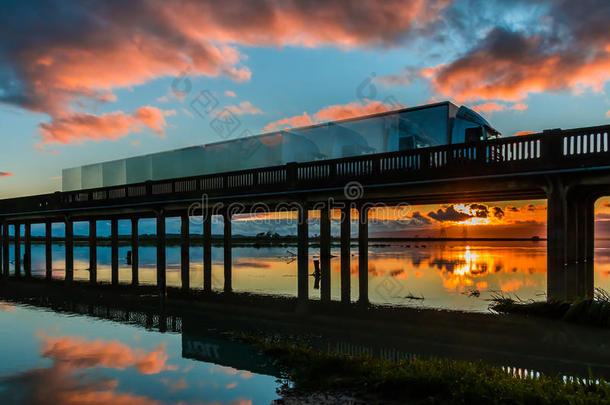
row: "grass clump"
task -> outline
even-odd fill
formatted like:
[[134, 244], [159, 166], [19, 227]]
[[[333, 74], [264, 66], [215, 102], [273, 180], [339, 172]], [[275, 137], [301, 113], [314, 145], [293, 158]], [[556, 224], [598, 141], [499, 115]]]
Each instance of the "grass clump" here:
[[509, 313], [539, 316], [556, 319], [560, 319], [570, 322], [602, 326], [610, 326], [610, 294], [603, 289], [597, 288], [593, 299], [580, 299], [572, 302], [564, 301], [526, 301], [496, 292], [491, 298], [490, 309], [500, 313]]
[[293, 344], [258, 340], [257, 344], [266, 356], [270, 357], [283, 372], [285, 378], [292, 382], [292, 386], [286, 387], [284, 392], [345, 392], [359, 398], [367, 398], [368, 403], [381, 403], [387, 402], [408, 403], [502, 404], [593, 404], [610, 403], [610, 386], [592, 378], [585, 380], [564, 382], [562, 377], [542, 376], [538, 378], [516, 378], [500, 368], [480, 362], [470, 362], [445, 359], [415, 359], [396, 362], [371, 357], [351, 356], [322, 352], [311, 348], [304, 344]]

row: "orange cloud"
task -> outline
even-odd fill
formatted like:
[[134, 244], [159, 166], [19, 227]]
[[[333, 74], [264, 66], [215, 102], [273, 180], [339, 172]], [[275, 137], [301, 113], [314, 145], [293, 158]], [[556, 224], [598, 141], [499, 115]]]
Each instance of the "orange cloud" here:
[[14, 175], [14, 173], [8, 172], [0, 172], [0, 178], [3, 177], [9, 177]]
[[[588, 88], [599, 92], [610, 78], [610, 52], [606, 49], [603, 40], [586, 33], [580, 32], [581, 27], [564, 27], [564, 29], [573, 29], [575, 39], [571, 39], [568, 47], [559, 48], [551, 43], [552, 39], [539, 35], [528, 35], [521, 32], [511, 32], [506, 29], [495, 27], [481, 43], [464, 56], [448, 64], [438, 66], [430, 75], [433, 88], [438, 94], [456, 99], [459, 103], [480, 100], [500, 100], [517, 102], [526, 98], [529, 94], [547, 91], [572, 90], [578, 92]], [[518, 103], [516, 109], [523, 108]]]
[[519, 132], [515, 133], [515, 136], [520, 136], [533, 134], [535, 132], [529, 131], [517, 131]]
[[227, 107], [229, 110], [235, 114], [239, 115], [246, 114], [262, 114], [262, 111], [258, 108], [252, 105], [252, 103], [248, 101], [246, 101], [239, 103], [239, 106], [233, 105], [231, 105]]
[[143, 374], [157, 374], [172, 367], [166, 365], [167, 357], [164, 345], [150, 352], [146, 352], [140, 349], [133, 349], [126, 345], [117, 341], [90, 341], [77, 337], [42, 337], [43, 346], [41, 352], [42, 356], [71, 365], [76, 368], [87, 368], [101, 366], [109, 368], [124, 369], [128, 367], [133, 367]]
[[127, 114], [120, 111], [104, 114], [100, 116], [86, 113], [76, 113], [55, 119], [48, 123], [41, 123], [39, 132], [42, 136], [42, 143], [53, 143], [68, 144], [81, 143], [86, 140], [98, 141], [103, 140], [116, 140], [126, 136], [131, 132], [141, 132], [145, 127], [150, 129], [160, 136], [164, 136], [164, 130], [166, 126], [165, 116], [174, 115], [176, 111], [170, 110], [161, 110], [155, 107], [146, 106], [138, 108], [134, 114]]
[[301, 115], [281, 119], [267, 124], [264, 129], [266, 131], [273, 131], [283, 129], [295, 128], [312, 125], [320, 122], [340, 120], [350, 118], [371, 114], [379, 113], [399, 108], [399, 106], [386, 104], [380, 101], [365, 100], [364, 103], [357, 102], [353, 102], [342, 105], [333, 105], [322, 108], [313, 114], [313, 119], [306, 111]]
[[229, 97], [234, 97], [232, 98], [236, 97], [236, 93], [230, 90], [226, 90], [224, 93], [225, 95]]
[[[121, 2], [107, 4], [89, 3], [75, 3], [67, 13], [63, 7], [48, 6], [43, 13], [33, 13], [19, 8], [6, 11], [5, 29], [13, 34], [2, 39], [7, 63], [4, 82], [8, 83], [0, 94], [0, 102], [16, 105], [29, 110], [48, 114], [52, 121], [40, 130], [46, 137], [53, 127], [84, 114], [75, 113], [74, 106], [85, 107], [90, 104], [114, 102], [116, 98], [114, 90], [137, 86], [162, 77], [180, 77], [172, 93], [183, 99], [193, 87], [186, 76], [228, 77], [237, 82], [250, 80], [252, 71], [242, 63], [246, 58], [236, 46], [301, 46], [305, 47], [334, 46], [344, 48], [359, 46], [392, 45], [403, 41], [410, 36], [420, 35], [429, 25], [440, 20], [440, 14], [453, 0], [363, 0], [348, 6], [342, 1], [267, 0], [255, 2], [245, 0], [209, 1], [184, 0], [179, 2], [170, 1], [140, 0], [133, 7]], [[111, 139], [131, 127], [120, 117], [105, 117], [122, 128], [111, 130]], [[88, 137], [94, 139], [107, 139], [108, 133], [98, 135], [91, 132], [94, 127], [86, 126]], [[79, 119], [92, 119], [86, 116]]]

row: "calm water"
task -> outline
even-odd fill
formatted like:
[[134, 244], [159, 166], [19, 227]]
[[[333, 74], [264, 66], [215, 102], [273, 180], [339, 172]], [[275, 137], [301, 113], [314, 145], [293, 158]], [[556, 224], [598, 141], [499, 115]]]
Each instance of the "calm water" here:
[[[371, 302], [397, 305], [418, 306], [486, 312], [490, 295], [500, 292], [524, 299], [543, 299], [546, 289], [546, 245], [545, 241], [493, 242], [444, 242], [424, 243], [402, 242], [382, 245], [372, 241], [369, 250], [369, 285]], [[296, 296], [296, 277], [297, 265], [294, 259], [295, 247], [234, 247], [233, 252], [233, 287], [235, 291]], [[598, 241], [596, 249], [595, 281], [597, 286], [610, 290], [610, 241]], [[156, 247], [140, 247], [140, 280], [142, 284], [156, 284]], [[180, 247], [171, 245], [167, 250], [167, 282], [169, 286], [180, 286]], [[202, 248], [194, 245], [190, 250], [191, 288], [202, 288], [203, 281]], [[88, 246], [75, 246], [74, 279], [88, 280]], [[213, 288], [219, 290], [223, 288], [223, 247], [213, 247]], [[110, 247], [98, 247], [98, 281], [110, 282]], [[338, 248], [333, 248], [331, 287], [333, 300], [340, 300], [340, 268]], [[33, 275], [44, 276], [45, 257], [43, 245], [32, 245]], [[62, 245], [53, 245], [53, 277], [64, 278], [64, 249]], [[124, 260], [130, 247], [119, 247], [120, 262], [119, 281], [125, 284], [131, 282], [131, 268]], [[358, 281], [357, 248], [352, 251], [351, 271], [352, 299], [357, 301]], [[310, 277], [310, 293], [313, 299], [319, 299], [319, 290], [314, 289], [314, 278]], [[318, 250], [310, 247], [310, 270], [313, 274], [313, 261], [317, 258]]]
[[[185, 348], [203, 346], [195, 339], [188, 340], [179, 333], [161, 333], [130, 325], [80, 316], [70, 316], [0, 301], [0, 359], [0, 403], [5, 404], [150, 404], [230, 404], [235, 405], [268, 404], [277, 398], [276, 389], [278, 385], [276, 378], [209, 362], [189, 359], [188, 351], [183, 355]], [[212, 354], [222, 353], [215, 349]]]

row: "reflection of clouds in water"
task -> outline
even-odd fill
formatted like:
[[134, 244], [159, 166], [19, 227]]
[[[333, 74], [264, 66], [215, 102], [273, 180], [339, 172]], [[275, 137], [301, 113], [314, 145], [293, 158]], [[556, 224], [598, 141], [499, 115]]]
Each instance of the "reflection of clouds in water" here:
[[[167, 358], [165, 344], [151, 351], [130, 347], [118, 341], [106, 341], [102, 340], [88, 341], [80, 337], [46, 337], [43, 332], [38, 334], [41, 341], [41, 356], [52, 360], [51, 367], [34, 369], [24, 372], [11, 375], [0, 379], [0, 399], [2, 403], [11, 404], [55, 405], [75, 405], [79, 404], [96, 405], [108, 404], [119, 405], [159, 405], [172, 403], [129, 392], [118, 392], [119, 380], [103, 376], [96, 372], [85, 374], [86, 371], [99, 367], [118, 370], [131, 368], [144, 375], [158, 374], [168, 370], [175, 370], [177, 368], [166, 364]], [[177, 380], [161, 378], [161, 383], [168, 386], [171, 392], [187, 389], [188, 385], [184, 377]], [[238, 405], [251, 405], [252, 401], [248, 399], [237, 399], [225, 404]], [[199, 400], [191, 403], [202, 404]], [[192, 402], [179, 402], [185, 405]]]

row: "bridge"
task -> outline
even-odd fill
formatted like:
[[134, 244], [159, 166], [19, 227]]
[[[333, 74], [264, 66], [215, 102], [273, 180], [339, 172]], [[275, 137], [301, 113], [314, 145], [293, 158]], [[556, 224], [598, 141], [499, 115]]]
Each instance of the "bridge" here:
[[[9, 278], [9, 251], [11, 237], [15, 241], [15, 277], [31, 277], [31, 224], [45, 223], [46, 233], [46, 279], [52, 279], [51, 225], [55, 222], [65, 222], [65, 282], [73, 282], [73, 222], [89, 221], [90, 283], [96, 283], [96, 220], [111, 220], [111, 282], [118, 285], [118, 219], [132, 220], [132, 283], [138, 284], [138, 219], [155, 217], [157, 233], [157, 285], [162, 292], [166, 290], [165, 217], [181, 217], [181, 273], [182, 289], [189, 291], [189, 220], [194, 214], [202, 217], [203, 237], [203, 291], [212, 291], [211, 222], [213, 214], [224, 217], [224, 292], [232, 292], [231, 219], [235, 214], [260, 212], [262, 206], [271, 211], [297, 211], [298, 234], [297, 300], [305, 305], [309, 300], [308, 281], [308, 216], [310, 210], [320, 210], [321, 301], [330, 301], [330, 210], [341, 209], [341, 302], [350, 303], [350, 263], [351, 217], [354, 209], [358, 210], [358, 295], [360, 304], [368, 304], [368, 211], [380, 203], [391, 205], [539, 199], [547, 199], [547, 299], [570, 299], [594, 296], [594, 204], [597, 199], [610, 193], [610, 125], [564, 130], [551, 130], [529, 135], [304, 163], [290, 163], [286, 165], [101, 188], [70, 191], [0, 200], [2, 275]], [[14, 237], [9, 236], [9, 226], [14, 226]], [[21, 264], [21, 238], [25, 249]], [[24, 224], [24, 235], [19, 234]]]

